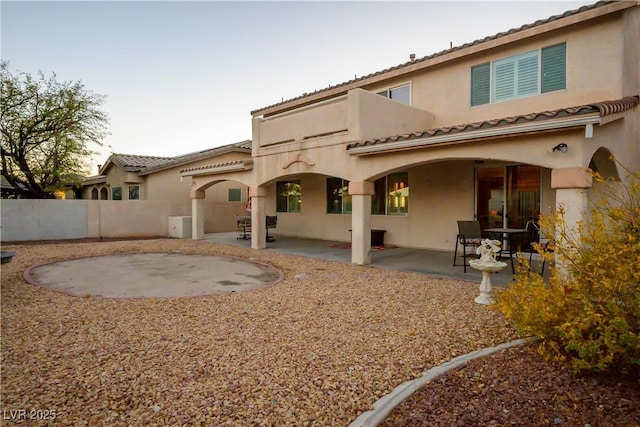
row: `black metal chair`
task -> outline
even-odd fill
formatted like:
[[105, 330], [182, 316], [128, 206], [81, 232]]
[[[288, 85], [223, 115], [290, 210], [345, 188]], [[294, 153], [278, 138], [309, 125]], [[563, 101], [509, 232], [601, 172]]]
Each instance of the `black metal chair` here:
[[533, 253], [540, 253], [542, 258], [541, 262], [540, 275], [544, 276], [546, 260], [545, 254], [554, 252], [555, 248], [555, 242], [544, 237], [541, 231], [539, 221], [532, 219], [527, 223], [525, 228], [534, 232], [537, 237], [530, 245], [531, 246], [529, 256], [529, 271], [533, 270], [532, 269]]
[[269, 242], [273, 242], [275, 241], [275, 237], [269, 235], [269, 229], [273, 229], [277, 227], [277, 219], [278, 219], [277, 215], [275, 216], [266, 216], [266, 241]]
[[457, 266], [456, 260], [458, 257], [458, 247], [462, 247], [462, 254], [464, 270], [465, 274], [467, 271], [467, 257], [470, 255], [467, 250], [468, 247], [473, 248], [473, 255], [475, 255], [475, 251], [480, 245], [483, 238], [480, 222], [472, 220], [473, 221], [457, 221], [458, 227], [458, 232], [455, 245], [454, 254], [453, 266]]

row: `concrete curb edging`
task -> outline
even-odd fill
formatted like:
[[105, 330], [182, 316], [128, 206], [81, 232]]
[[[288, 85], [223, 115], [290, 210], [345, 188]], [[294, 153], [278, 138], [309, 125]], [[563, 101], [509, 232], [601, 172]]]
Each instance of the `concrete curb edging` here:
[[348, 427], [376, 427], [386, 419], [393, 409], [426, 384], [450, 370], [461, 366], [472, 360], [486, 356], [501, 350], [525, 344], [538, 339], [534, 337], [515, 340], [492, 347], [485, 348], [481, 350], [474, 351], [457, 357], [439, 366], [434, 367], [424, 372], [421, 377], [406, 382], [398, 386], [390, 393], [384, 396], [374, 403], [374, 409], [363, 413], [350, 423]]

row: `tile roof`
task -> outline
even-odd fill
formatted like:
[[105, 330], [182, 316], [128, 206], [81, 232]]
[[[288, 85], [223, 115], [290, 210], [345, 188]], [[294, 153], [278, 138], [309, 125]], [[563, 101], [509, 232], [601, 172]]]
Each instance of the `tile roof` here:
[[111, 162], [127, 171], [132, 172], [137, 172], [141, 175], [145, 175], [165, 169], [182, 165], [194, 161], [234, 151], [250, 153], [252, 145], [252, 140], [246, 140], [236, 143], [234, 143], [199, 151], [173, 157], [150, 156], [113, 153], [107, 160], [99, 172], [103, 173]]
[[490, 128], [497, 128], [511, 125], [552, 119], [557, 118], [577, 116], [596, 113], [601, 117], [616, 113], [623, 112], [639, 105], [640, 96], [630, 96], [616, 100], [604, 101], [595, 103], [541, 112], [507, 117], [451, 126], [437, 128], [405, 134], [374, 139], [363, 142], [353, 143], [347, 146], [347, 151], [354, 148], [401, 141], [406, 141], [421, 138], [425, 138], [449, 134], [460, 133], [481, 129]]
[[95, 176], [86, 177], [82, 179], [82, 184], [85, 185], [91, 185], [96, 184], [105, 183], [107, 177], [104, 175], [93, 175]]
[[250, 153], [252, 148], [252, 140], [245, 140], [240, 142], [212, 148], [195, 152], [189, 153], [171, 158], [169, 161], [158, 165], [151, 166], [140, 172], [140, 175], [144, 175], [159, 171], [160, 170], [183, 165], [194, 161], [223, 154], [229, 152], [241, 152]]
[[[9, 182], [5, 177], [0, 175], [0, 188], [4, 189], [5, 190], [13, 190], [17, 188], [12, 185]], [[18, 184], [18, 188], [21, 189], [26, 189], [26, 188], [23, 184], [19, 183]]]
[[613, 3], [617, 3], [617, 0], [603, 0], [591, 5], [588, 5], [540, 20], [490, 36], [467, 43], [420, 58], [410, 61], [379, 71], [341, 83], [334, 85], [308, 93], [277, 103], [251, 111], [252, 116], [258, 112], [282, 105], [324, 92], [334, 89], [349, 85], [356, 82], [361, 82], [376, 76], [400, 69], [441, 56], [474, 46], [535, 27], [554, 21], [581, 13]]
[[113, 153], [106, 162], [105, 167], [110, 161], [128, 171], [137, 171], [149, 167], [163, 164], [171, 160], [171, 157], [148, 156], [142, 155], [136, 155]]
[[199, 166], [197, 167], [187, 168], [180, 171], [180, 173], [192, 172], [199, 171], [215, 169], [222, 169], [227, 168], [233, 166], [241, 166], [245, 167], [253, 165], [253, 159], [241, 159], [237, 160], [208, 165]]

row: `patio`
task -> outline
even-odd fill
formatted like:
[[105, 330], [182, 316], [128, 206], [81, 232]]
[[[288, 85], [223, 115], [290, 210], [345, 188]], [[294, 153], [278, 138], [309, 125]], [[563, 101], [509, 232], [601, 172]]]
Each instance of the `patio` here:
[[[384, 249], [372, 249], [371, 254], [372, 266], [390, 270], [421, 273], [437, 277], [475, 282], [479, 284], [482, 278], [481, 272], [468, 267], [465, 274], [461, 265], [454, 267], [452, 264], [453, 252], [399, 247], [391, 247]], [[287, 254], [347, 263], [351, 263], [351, 252], [347, 246], [347, 242], [328, 241], [275, 235], [275, 242], [267, 242], [267, 250]], [[204, 241], [220, 244], [250, 248], [251, 244], [250, 240], [237, 239], [238, 232], [230, 232], [226, 233], [213, 233], [204, 235]], [[511, 282], [512, 276], [509, 268], [502, 272], [493, 274], [492, 283], [498, 286], [506, 286]]]

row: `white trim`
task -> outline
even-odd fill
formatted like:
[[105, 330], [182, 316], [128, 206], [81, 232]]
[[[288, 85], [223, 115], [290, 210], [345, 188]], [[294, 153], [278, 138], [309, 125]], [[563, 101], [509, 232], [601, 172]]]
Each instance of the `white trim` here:
[[495, 137], [550, 130], [560, 129], [597, 124], [601, 124], [601, 118], [597, 115], [588, 115], [590, 116], [557, 120], [549, 120], [538, 122], [532, 122], [520, 125], [475, 130], [437, 136], [385, 143], [380, 143], [372, 145], [356, 147], [347, 149], [347, 153], [351, 155], [357, 155], [370, 154], [398, 149], [419, 148], [439, 143], [458, 142], [462, 142], [474, 139]]
[[410, 79], [409, 81], [391, 86], [387, 86], [383, 88], [375, 90], [371, 90], [371, 92], [384, 97], [391, 100], [395, 100], [395, 99], [385, 95], [381, 95], [381, 92], [387, 92], [388, 94], [393, 90], [401, 88], [407, 86], [409, 89], [409, 103], [407, 104], [401, 101], [395, 101], [406, 105], [413, 106], [413, 97], [412, 82]]

